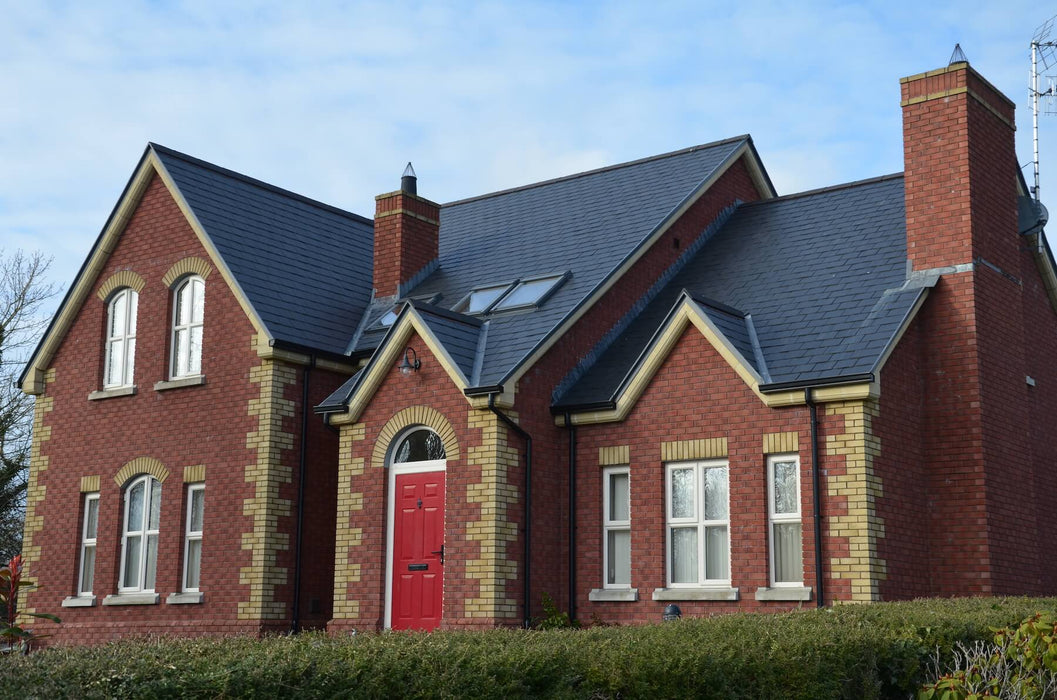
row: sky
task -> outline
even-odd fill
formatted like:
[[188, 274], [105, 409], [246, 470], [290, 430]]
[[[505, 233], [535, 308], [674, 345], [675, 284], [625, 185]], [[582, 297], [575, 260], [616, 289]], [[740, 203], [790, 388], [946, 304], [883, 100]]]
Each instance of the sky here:
[[[1017, 151], [1031, 183], [1030, 41], [1057, 8], [1018, 0], [982, 3], [892, 0], [857, 4], [812, 1], [490, 2], [166, 2], [63, 2], [0, 0], [0, 250], [42, 251], [54, 258], [48, 279], [68, 288], [150, 140], [353, 212], [373, 217], [375, 195], [397, 189], [405, 163], [414, 162], [420, 196], [445, 202], [749, 133], [780, 195], [902, 171], [899, 77], [945, 66], [958, 42], [973, 66], [1017, 104]], [[1057, 115], [1040, 117], [1042, 200], [1057, 203]]]

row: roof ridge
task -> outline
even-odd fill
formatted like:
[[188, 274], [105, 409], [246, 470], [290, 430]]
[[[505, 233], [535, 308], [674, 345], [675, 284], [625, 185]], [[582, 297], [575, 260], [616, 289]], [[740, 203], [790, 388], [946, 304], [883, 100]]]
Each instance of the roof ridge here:
[[706, 149], [743, 141], [751, 141], [751, 137], [748, 133], [742, 135], [655, 155], [597, 168], [568, 175], [466, 198], [442, 204], [442, 208], [450, 207], [545, 186], [601, 173], [686, 154]]
[[746, 208], [764, 204], [786, 201], [803, 197], [816, 195], [891, 180], [900, 179], [904, 178], [904, 173], [900, 172], [890, 174], [822, 187], [763, 200], [757, 200], [745, 203], [741, 206]]
[[373, 220], [369, 218], [294, 192], [238, 172], [195, 157], [153, 142], [148, 142], [148, 148], [158, 152], [213, 171], [219, 174], [239, 180], [251, 185], [331, 212], [373, 226]]

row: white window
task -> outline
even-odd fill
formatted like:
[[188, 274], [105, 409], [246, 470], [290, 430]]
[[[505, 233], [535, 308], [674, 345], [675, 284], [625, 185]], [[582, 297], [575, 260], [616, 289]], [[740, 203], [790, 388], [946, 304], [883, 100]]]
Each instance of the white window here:
[[725, 461], [707, 461], [668, 464], [667, 473], [668, 579], [670, 587], [730, 586], [728, 466]]
[[78, 579], [77, 596], [91, 596], [93, 591], [97, 530], [99, 497], [99, 493], [89, 493], [85, 495], [81, 545], [80, 552], [80, 567]]
[[768, 489], [771, 586], [803, 586], [802, 547], [802, 530], [799, 459], [796, 455], [768, 456]]
[[630, 488], [629, 468], [625, 466], [608, 468], [603, 471], [604, 545], [604, 588], [629, 588], [631, 583], [630, 573], [631, 545], [630, 520]]
[[119, 587], [119, 592], [154, 591], [156, 576], [161, 500], [161, 483], [150, 475], [144, 475], [131, 482], [124, 492], [124, 520]]
[[513, 309], [540, 305], [565, 278], [564, 276], [550, 277], [518, 281], [516, 286], [497, 303], [492, 310], [496, 311]]
[[463, 313], [470, 314], [479, 314], [487, 312], [493, 305], [512, 285], [508, 283], [506, 284], [479, 288], [472, 290], [466, 298], [458, 305], [457, 310]]
[[171, 357], [171, 378], [194, 376], [201, 374], [201, 363], [204, 311], [204, 280], [198, 276], [191, 276], [184, 279], [175, 289]]
[[107, 306], [106, 361], [104, 373], [104, 388], [129, 386], [133, 383], [137, 317], [138, 295], [136, 291], [130, 288], [123, 288], [113, 295]]
[[199, 590], [204, 509], [204, 484], [193, 484], [188, 487], [188, 504], [186, 517], [184, 574], [183, 575], [183, 592], [195, 592]]

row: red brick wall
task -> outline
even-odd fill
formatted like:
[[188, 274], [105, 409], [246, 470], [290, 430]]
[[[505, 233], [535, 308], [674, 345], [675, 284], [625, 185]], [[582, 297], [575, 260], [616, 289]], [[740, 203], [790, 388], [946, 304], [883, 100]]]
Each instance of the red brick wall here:
[[[374, 288], [376, 297], [386, 297], [398, 294], [398, 285], [408, 281], [438, 257], [439, 233], [439, 205], [424, 199], [399, 191], [376, 198], [376, 217], [374, 225]], [[401, 211], [409, 213], [391, 213]]]

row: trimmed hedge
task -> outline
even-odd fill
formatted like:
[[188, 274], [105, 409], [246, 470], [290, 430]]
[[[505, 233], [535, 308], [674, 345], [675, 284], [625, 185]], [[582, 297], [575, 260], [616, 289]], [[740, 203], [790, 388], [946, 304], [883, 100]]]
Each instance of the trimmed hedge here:
[[1038, 611], [1057, 611], [1057, 599], [1006, 598], [1002, 599], [937, 599], [840, 607], [778, 614], [739, 614], [635, 627], [595, 627], [584, 630], [455, 632], [362, 634], [335, 640], [316, 633], [259, 640], [246, 638], [129, 640], [91, 648], [59, 648], [0, 658], [0, 698], [56, 698], [297, 697], [536, 697], [865, 698], [906, 697], [918, 690], [937, 651], [947, 654], [955, 643], [992, 638], [991, 628], [1015, 624]]

